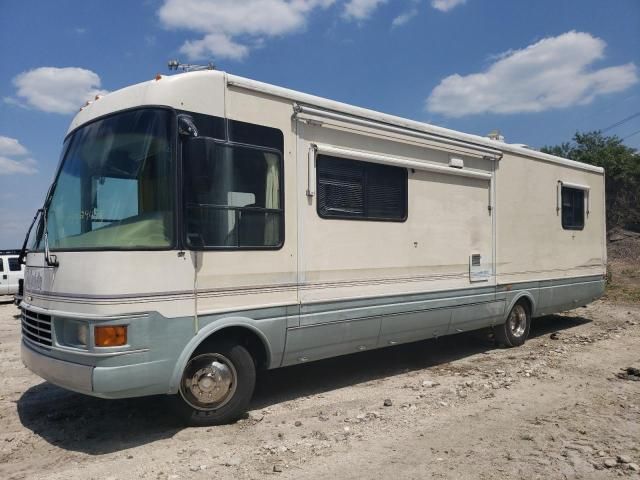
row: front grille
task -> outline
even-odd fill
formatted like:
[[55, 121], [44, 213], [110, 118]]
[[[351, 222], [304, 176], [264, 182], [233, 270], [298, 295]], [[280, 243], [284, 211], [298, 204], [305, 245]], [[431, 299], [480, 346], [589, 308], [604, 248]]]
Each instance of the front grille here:
[[28, 309], [22, 309], [22, 332], [24, 337], [33, 342], [44, 346], [51, 347], [52, 345], [51, 318], [49, 315], [42, 314], [27, 310]]

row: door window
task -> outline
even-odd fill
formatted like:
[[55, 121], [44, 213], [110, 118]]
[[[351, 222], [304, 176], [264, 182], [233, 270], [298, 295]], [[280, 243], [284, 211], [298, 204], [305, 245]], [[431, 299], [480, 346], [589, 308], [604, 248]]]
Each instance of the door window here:
[[281, 156], [276, 152], [250, 147], [219, 144], [214, 152], [198, 151], [199, 139], [195, 139], [187, 150], [189, 161], [185, 162], [185, 191], [187, 239], [189, 247], [204, 248], [277, 248], [282, 245], [284, 236], [282, 194], [283, 185]]
[[8, 260], [9, 270], [13, 272], [17, 272], [21, 271], [21, 265], [19, 262], [18, 257], [9, 257]]

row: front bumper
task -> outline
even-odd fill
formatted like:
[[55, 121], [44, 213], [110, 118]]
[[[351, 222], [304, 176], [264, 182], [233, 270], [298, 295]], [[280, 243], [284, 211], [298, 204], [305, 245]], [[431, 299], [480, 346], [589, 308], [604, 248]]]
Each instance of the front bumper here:
[[[51, 383], [70, 390], [97, 397], [113, 399], [172, 393], [176, 393], [171, 385], [171, 380], [178, 358], [185, 346], [192, 337], [192, 319], [185, 317], [167, 319], [156, 312], [108, 316], [62, 312], [28, 304], [22, 301], [22, 340], [21, 349], [23, 362], [28, 369]], [[91, 332], [95, 325], [107, 323], [128, 325], [129, 344], [124, 347], [84, 349], [73, 346], [73, 338], [64, 336], [67, 324], [85, 322]], [[89, 344], [93, 343], [90, 335]]]
[[167, 359], [161, 359], [119, 366], [105, 367], [80, 364], [51, 357], [37, 348], [32, 346], [26, 341], [22, 339], [21, 348], [22, 361], [27, 368], [48, 382], [69, 390], [101, 398], [116, 399], [160, 394], [175, 393], [170, 390], [169, 381], [175, 363]]
[[24, 340], [21, 343], [21, 357], [25, 366], [34, 373], [46, 380], [59, 386], [81, 393], [91, 394], [93, 390], [93, 371], [94, 367], [73, 363], [52, 358], [44, 355], [28, 345]]

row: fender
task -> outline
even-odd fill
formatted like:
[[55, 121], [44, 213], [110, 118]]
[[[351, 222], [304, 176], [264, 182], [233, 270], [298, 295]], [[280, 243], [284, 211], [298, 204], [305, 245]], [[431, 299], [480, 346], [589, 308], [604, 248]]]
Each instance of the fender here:
[[517, 302], [523, 298], [527, 298], [531, 305], [531, 317], [533, 318], [535, 312], [537, 307], [535, 299], [533, 295], [530, 291], [521, 291], [517, 292], [506, 308], [503, 320], [503, 322], [506, 322], [507, 318], [513, 307]]
[[[169, 385], [169, 393], [173, 394], [178, 392], [181, 375], [189, 359], [195, 350], [207, 339], [212, 335], [221, 330], [231, 327], [240, 327], [249, 330], [256, 335], [262, 342], [266, 352], [267, 365], [272, 368], [272, 361], [277, 361], [279, 367], [282, 358], [273, 358], [273, 351], [274, 343], [282, 343], [280, 350], [284, 352], [284, 337], [286, 333], [286, 317], [256, 321], [247, 317], [238, 317], [236, 316], [217, 319], [202, 327], [192, 339], [187, 344], [178, 358], [171, 377]], [[263, 331], [281, 328], [278, 324], [282, 324], [282, 338], [277, 338], [276, 332], [272, 332], [271, 339]]]

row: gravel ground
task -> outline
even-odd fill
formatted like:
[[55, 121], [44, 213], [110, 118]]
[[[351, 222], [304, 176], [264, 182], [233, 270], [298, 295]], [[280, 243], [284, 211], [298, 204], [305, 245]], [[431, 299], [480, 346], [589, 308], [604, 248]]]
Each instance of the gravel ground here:
[[293, 478], [496, 479], [519, 478], [531, 479], [640, 477], [640, 382], [635, 375], [617, 377], [625, 367], [640, 367], [640, 306], [599, 301], [585, 308], [535, 320], [529, 341], [518, 349], [496, 349], [483, 331], [359, 354], [262, 373], [249, 416], [233, 425], [210, 428], [182, 428], [170, 417], [165, 397], [106, 401], [75, 394], [46, 383], [23, 368], [19, 356], [19, 322], [14, 305], [0, 305], [0, 479], [122, 479]]

